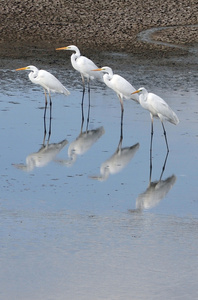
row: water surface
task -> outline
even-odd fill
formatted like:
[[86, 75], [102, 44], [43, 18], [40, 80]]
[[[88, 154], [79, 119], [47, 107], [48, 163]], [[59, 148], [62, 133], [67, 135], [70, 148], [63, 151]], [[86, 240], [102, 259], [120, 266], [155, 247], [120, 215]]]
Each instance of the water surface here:
[[[180, 120], [179, 126], [165, 123], [170, 151], [161, 180], [160, 178], [166, 155], [166, 147], [160, 122], [155, 119], [154, 126], [152, 181], [149, 185], [150, 163], [150, 114], [133, 101], [124, 101], [123, 138], [120, 144], [120, 105], [116, 94], [102, 83], [92, 82], [91, 89], [91, 104], [88, 123], [88, 93], [85, 94], [83, 111], [84, 117], [83, 125], [81, 104], [82, 90], [80, 75], [71, 68], [68, 52], [51, 55], [45, 54], [39, 58], [36, 50], [30, 57], [22, 59], [2, 59], [0, 97], [1, 175], [1, 231], [0, 274], [1, 280], [0, 299], [16, 299], [152, 299], [196, 299], [198, 295], [197, 288], [198, 271], [197, 265], [198, 229], [197, 145], [198, 141], [197, 128], [198, 117], [197, 100], [197, 59], [190, 53], [182, 56], [157, 59], [153, 57], [148, 59], [119, 53], [90, 53], [90, 57], [100, 66], [108, 65], [117, 73], [129, 80], [136, 88], [143, 86], [164, 98], [177, 114]], [[71, 92], [70, 96], [52, 95], [52, 106], [51, 135], [48, 142], [48, 130], [50, 122], [48, 108], [45, 125], [43, 120], [44, 95], [42, 89], [32, 84], [28, 78], [28, 72], [14, 72], [15, 68], [24, 67], [30, 63], [53, 73]], [[44, 134], [45, 126], [47, 130], [46, 138]]]

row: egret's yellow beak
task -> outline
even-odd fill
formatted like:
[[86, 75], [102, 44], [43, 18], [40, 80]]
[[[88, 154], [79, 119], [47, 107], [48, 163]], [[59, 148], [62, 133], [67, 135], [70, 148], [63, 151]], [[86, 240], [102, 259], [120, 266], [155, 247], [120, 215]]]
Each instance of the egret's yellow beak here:
[[60, 48], [56, 48], [56, 50], [68, 50], [68, 47], [62, 47]]
[[15, 70], [17, 71], [29, 69], [26, 67], [22, 67], [24, 68], [19, 68]]
[[92, 70], [93, 71], [102, 71], [102, 68], [100, 68]]
[[140, 92], [141, 91], [137, 90], [132, 93], [130, 94], [135, 94]]

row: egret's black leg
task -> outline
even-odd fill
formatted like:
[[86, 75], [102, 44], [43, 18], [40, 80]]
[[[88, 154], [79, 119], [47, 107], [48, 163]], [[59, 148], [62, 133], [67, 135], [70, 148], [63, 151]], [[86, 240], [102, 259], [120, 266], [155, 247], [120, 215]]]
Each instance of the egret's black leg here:
[[52, 119], [50, 115], [49, 126], [48, 139], [48, 144], [51, 136], [51, 127]]
[[121, 110], [121, 127], [120, 136], [123, 140], [123, 120], [124, 110]]
[[120, 150], [122, 146], [123, 136], [123, 112], [121, 109], [121, 116], [120, 131], [120, 138], [119, 143], [117, 149], [118, 152]]
[[85, 80], [83, 75], [81, 74], [82, 80], [83, 88], [82, 99], [81, 104], [82, 106], [84, 102], [85, 88]]
[[81, 106], [83, 106], [84, 102], [84, 100], [85, 90], [83, 89], [82, 95]]
[[52, 102], [50, 93], [49, 92], [50, 106], [50, 117], [49, 130], [48, 141], [51, 135], [51, 126], [52, 112]]
[[82, 104], [81, 107], [81, 113], [82, 113], [81, 117], [82, 115], [81, 120], [81, 133], [82, 133], [84, 121], [84, 108]]
[[43, 144], [44, 146], [46, 135], [46, 131], [47, 133], [46, 126], [46, 117], [47, 103], [47, 95], [45, 90], [44, 88], [45, 97], [45, 101], [44, 116], [44, 133]]
[[122, 112], [124, 112], [124, 109], [123, 100], [120, 96], [119, 94], [118, 96], [120, 101], [121, 107]]
[[88, 91], [90, 94], [90, 79], [89, 78], [87, 79], [88, 85]]
[[85, 130], [88, 130], [89, 119], [90, 113], [90, 81], [88, 78], [88, 107], [87, 122], [87, 129]]
[[163, 129], [165, 140], [167, 148], [167, 152], [169, 152], [169, 150], [167, 138], [166, 132], [163, 122], [161, 121]]
[[160, 181], [162, 177], [165, 170], [167, 160], [169, 153], [169, 151], [167, 151], [167, 152], [164, 163], [162, 169], [162, 171], [160, 177]]
[[46, 133], [47, 132], [46, 129], [46, 118], [44, 118], [44, 132], [43, 141], [43, 145], [45, 145]]
[[150, 177], [149, 175], [150, 179], [149, 181], [151, 182], [152, 168], [152, 151], [153, 137], [153, 118], [151, 118], [151, 133], [150, 148]]
[[46, 117], [46, 115], [47, 103], [48, 105], [47, 101], [47, 97], [46, 90], [44, 90], [45, 94], [45, 102], [44, 115], [44, 120]]
[[87, 121], [86, 132], [88, 129], [89, 122], [90, 110], [90, 104], [88, 107]]

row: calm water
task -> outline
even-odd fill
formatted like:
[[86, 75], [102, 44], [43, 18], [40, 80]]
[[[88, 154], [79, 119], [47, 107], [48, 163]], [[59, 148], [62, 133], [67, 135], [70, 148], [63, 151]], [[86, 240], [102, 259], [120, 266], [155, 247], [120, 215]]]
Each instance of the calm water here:
[[[102, 53], [96, 56], [93, 52], [89, 56], [100, 66], [109, 65], [117, 73], [129, 80], [136, 88], [143, 86], [164, 98], [178, 115], [180, 122], [178, 126], [165, 123], [170, 151], [161, 181], [160, 177], [166, 156], [166, 147], [160, 122], [155, 119], [154, 126], [152, 182], [149, 186], [150, 114], [132, 101], [125, 101], [125, 106], [123, 125], [123, 139], [120, 145], [120, 105], [116, 94], [102, 83], [92, 82], [89, 122], [87, 122], [88, 108], [88, 94], [85, 94], [83, 113], [81, 107], [82, 88], [79, 74], [73, 70], [70, 64], [70, 53], [66, 52], [38, 57], [35, 51], [26, 59], [1, 59], [0, 124], [1, 147], [0, 158], [1, 163], [0, 228], [1, 246], [0, 299], [13, 300], [96, 299], [197, 299], [198, 262], [197, 258], [198, 240], [198, 190], [197, 181], [198, 157], [197, 150], [198, 140], [197, 127], [198, 119], [197, 96], [197, 59], [192, 55], [159, 59], [152, 58], [148, 59], [118, 53]], [[28, 78], [28, 72], [14, 72], [15, 68], [23, 67], [31, 64], [53, 73], [71, 92], [70, 96], [52, 95], [52, 106], [51, 135], [48, 142], [48, 129], [50, 124], [48, 108], [45, 125], [43, 118], [44, 95], [42, 89], [32, 84]], [[46, 140], [44, 136], [44, 124], [47, 129]], [[85, 116], [82, 125], [82, 112]]]

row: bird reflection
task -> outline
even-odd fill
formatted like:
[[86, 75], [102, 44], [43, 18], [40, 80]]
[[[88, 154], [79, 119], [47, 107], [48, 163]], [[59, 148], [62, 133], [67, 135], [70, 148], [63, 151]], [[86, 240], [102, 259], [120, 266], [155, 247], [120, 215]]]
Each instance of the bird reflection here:
[[128, 165], [131, 160], [134, 156], [136, 152], [139, 148], [139, 143], [137, 143], [132, 146], [126, 147], [122, 147], [123, 135], [123, 113], [121, 116], [121, 124], [120, 139], [117, 147], [115, 152], [111, 157], [101, 164], [100, 171], [100, 175], [96, 176], [90, 176], [90, 178], [100, 181], [104, 181], [107, 180], [110, 175], [110, 174], [114, 174], [118, 173]]
[[78, 156], [82, 155], [88, 151], [97, 141], [105, 132], [104, 127], [102, 126], [98, 128], [92, 130], [88, 130], [89, 122], [90, 107], [88, 107], [88, 113], [87, 120], [86, 129], [87, 130], [83, 131], [84, 119], [84, 113], [83, 106], [81, 106], [82, 112], [82, 117], [80, 133], [76, 139], [69, 145], [68, 150], [68, 155], [69, 159], [65, 160], [55, 160], [58, 162], [68, 167], [72, 166], [76, 161]]
[[155, 182], [150, 182], [148, 187], [145, 192], [139, 195], [136, 201], [136, 209], [139, 210], [149, 209], [154, 207], [158, 205], [160, 201], [164, 198], [171, 188], [172, 188], [176, 181], [176, 177], [177, 176], [173, 175], [164, 180], [154, 181]]
[[173, 175], [169, 177], [164, 180], [162, 180], [162, 176], [164, 172], [168, 156], [168, 152], [167, 154], [162, 168], [162, 171], [159, 180], [151, 182], [151, 172], [150, 175], [149, 180], [149, 184], [145, 192], [141, 193], [136, 200], [136, 210], [141, 211], [145, 209], [149, 209], [154, 207], [158, 205], [160, 201], [164, 198], [176, 182], [176, 177], [177, 176]]
[[48, 138], [46, 142], [46, 121], [44, 118], [44, 136], [42, 145], [40, 149], [36, 152], [32, 153], [26, 157], [26, 164], [14, 164], [12, 165], [18, 169], [28, 172], [31, 171], [36, 167], [43, 167], [47, 165], [49, 163], [54, 160], [58, 153], [67, 145], [68, 141], [65, 139], [58, 143], [49, 143], [51, 135], [51, 119], [50, 117], [49, 127]]

